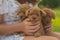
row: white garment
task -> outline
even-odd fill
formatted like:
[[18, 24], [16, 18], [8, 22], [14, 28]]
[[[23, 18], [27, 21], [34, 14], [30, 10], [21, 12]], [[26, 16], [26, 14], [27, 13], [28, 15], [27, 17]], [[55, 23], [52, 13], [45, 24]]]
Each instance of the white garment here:
[[[19, 21], [18, 22], [19, 18], [16, 12], [16, 11], [18, 7], [20, 5], [13, 0], [0, 0], [4, 2], [2, 3], [1, 1], [0, 5], [1, 9], [0, 7], [0, 13], [4, 13], [5, 14], [4, 19], [4, 23], [8, 25], [8, 24], [12, 24], [20, 22]], [[7, 36], [3, 35], [2, 37], [0, 34], [0, 40], [23, 40], [25, 38], [19, 35], [11, 35]]]
[[23, 40], [25, 38], [19, 35], [10, 35], [8, 36], [0, 36], [0, 40]]

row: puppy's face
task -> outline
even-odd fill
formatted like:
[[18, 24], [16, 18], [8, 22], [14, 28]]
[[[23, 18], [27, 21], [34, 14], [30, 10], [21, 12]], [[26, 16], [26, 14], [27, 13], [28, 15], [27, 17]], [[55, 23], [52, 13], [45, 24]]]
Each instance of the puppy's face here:
[[40, 12], [41, 11], [37, 10], [32, 9], [32, 11], [31, 9], [29, 14], [28, 12], [28, 18], [30, 18], [30, 20], [40, 20], [41, 16], [40, 18]]
[[26, 10], [30, 8], [31, 7], [27, 5], [29, 4], [22, 4], [18, 10], [18, 14], [22, 20], [23, 19], [27, 16], [25, 14]]
[[31, 21], [36, 21], [34, 22], [39, 21], [40, 21], [43, 15], [44, 16], [47, 14], [40, 9], [41, 8], [34, 7], [29, 9], [28, 9], [26, 13], [26, 15], [30, 20]]
[[43, 21], [44, 19], [46, 23], [52, 22], [50, 21], [53, 19], [55, 19], [55, 12], [53, 10], [46, 8], [44, 9], [43, 9], [46, 13], [46, 15], [47, 16], [43, 17]]

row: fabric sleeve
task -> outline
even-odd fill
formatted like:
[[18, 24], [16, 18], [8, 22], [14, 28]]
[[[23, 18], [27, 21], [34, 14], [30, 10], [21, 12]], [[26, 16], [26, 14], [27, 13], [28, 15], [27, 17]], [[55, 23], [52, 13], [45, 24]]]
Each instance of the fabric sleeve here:
[[3, 14], [8, 13], [8, 4], [6, 0], [0, 0], [0, 14]]

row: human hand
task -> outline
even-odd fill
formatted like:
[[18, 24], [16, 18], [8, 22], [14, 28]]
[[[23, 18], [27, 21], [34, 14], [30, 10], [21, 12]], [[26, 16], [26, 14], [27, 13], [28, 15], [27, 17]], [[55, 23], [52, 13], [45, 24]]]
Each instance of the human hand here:
[[52, 23], [51, 22], [45, 25], [45, 29], [47, 32], [50, 31], [48, 32], [52, 31]]
[[37, 31], [38, 29], [39, 31], [40, 26], [39, 28], [40, 22], [37, 22], [33, 24], [33, 23], [28, 20], [30, 19], [25, 19], [23, 22], [24, 27], [22, 27], [22, 31], [27, 35], [33, 35], [33, 33]]

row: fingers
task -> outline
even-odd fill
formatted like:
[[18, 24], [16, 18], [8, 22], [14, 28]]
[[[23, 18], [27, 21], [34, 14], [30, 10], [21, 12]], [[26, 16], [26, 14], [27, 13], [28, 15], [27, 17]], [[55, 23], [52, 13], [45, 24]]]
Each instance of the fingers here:
[[45, 29], [48, 31], [52, 31], [52, 28], [47, 28], [49, 29]]
[[30, 22], [29, 19], [27, 19], [23, 21], [24, 25], [25, 25], [24, 30], [25, 34], [29, 35], [33, 35], [33, 33], [40, 29], [40, 22], [39, 21], [35, 23]]
[[48, 31], [52, 31], [52, 25], [49, 25], [45, 26], [45, 29]]
[[25, 32], [27, 35], [34, 35], [32, 34], [40, 29], [40, 26], [38, 25], [34, 26], [31, 26], [27, 27], [27, 28]]
[[40, 29], [40, 26], [38, 25], [34, 26], [32, 26], [26, 27], [26, 28], [28, 32], [32, 32], [32, 33]]
[[30, 33], [33, 33], [37, 31], [37, 29], [38, 31], [40, 27], [32, 30], [29, 30]]
[[52, 26], [53, 25], [49, 25], [45, 26], [45, 29], [51, 28]]
[[34, 26], [40, 24], [40, 22], [32, 23], [31, 21], [32, 25], [29, 26]]
[[37, 28], [33, 30], [28, 30], [28, 32], [26, 32], [26, 34], [32, 36], [30, 35], [34, 35], [35, 32], [39, 30], [39, 28]]
[[38, 20], [36, 23], [32, 23], [31, 20], [30, 22], [28, 18], [24, 20], [24, 23], [27, 25], [34, 26], [40, 24], [40, 22]]
[[38, 28], [40, 28], [40, 24], [34, 26], [30, 26], [30, 30], [34, 30]]
[[52, 23], [48, 23], [45, 27], [47, 29], [51, 27], [52, 27]]

